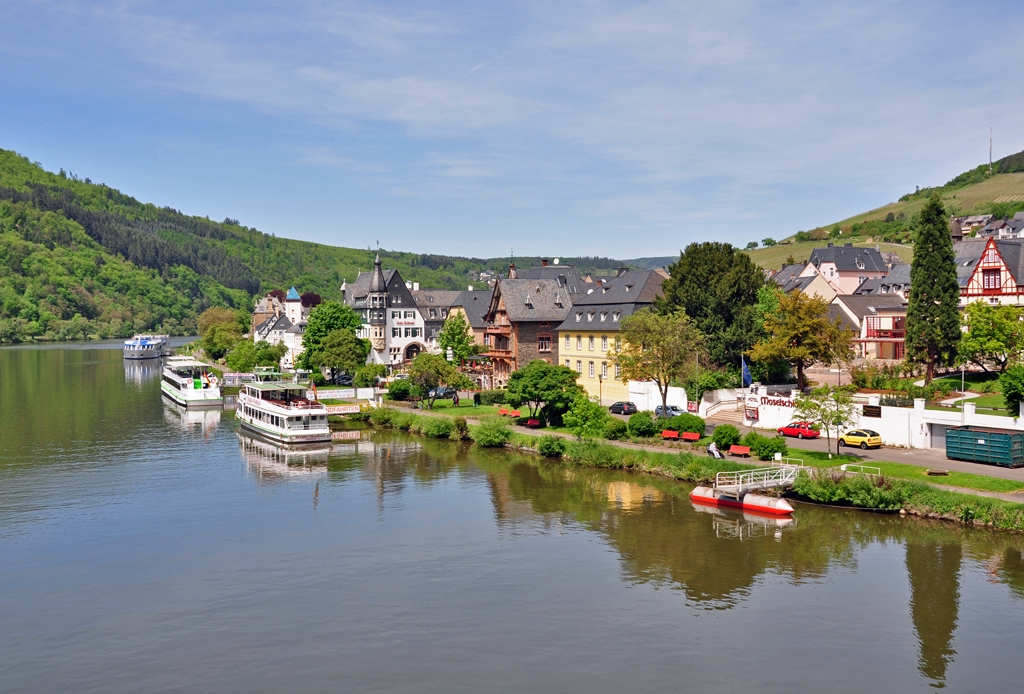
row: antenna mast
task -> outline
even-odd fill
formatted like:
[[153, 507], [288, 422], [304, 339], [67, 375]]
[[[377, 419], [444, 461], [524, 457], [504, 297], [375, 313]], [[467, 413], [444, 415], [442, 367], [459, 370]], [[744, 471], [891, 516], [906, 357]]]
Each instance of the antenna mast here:
[[992, 173], [992, 127], [990, 127], [990, 151], [989, 170], [990, 176]]

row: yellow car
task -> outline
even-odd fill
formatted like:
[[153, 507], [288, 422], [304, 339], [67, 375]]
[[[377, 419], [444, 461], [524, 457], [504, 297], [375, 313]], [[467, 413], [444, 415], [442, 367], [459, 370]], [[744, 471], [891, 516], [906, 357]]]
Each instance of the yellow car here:
[[852, 430], [839, 437], [838, 442], [838, 446], [858, 446], [862, 449], [875, 448], [881, 447], [882, 443], [881, 438], [879, 433], [871, 430]]

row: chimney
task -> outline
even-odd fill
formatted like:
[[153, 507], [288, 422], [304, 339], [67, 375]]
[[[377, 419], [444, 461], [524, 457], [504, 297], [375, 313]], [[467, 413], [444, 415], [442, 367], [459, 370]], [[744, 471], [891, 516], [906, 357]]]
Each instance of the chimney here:
[[405, 282], [406, 288], [411, 290], [413, 287], [412, 283], [411, 281], [407, 281]]
[[834, 246], [834, 244], [830, 242], [827, 244], [829, 248], [835, 247]]
[[468, 291], [472, 292], [473, 290], [473, 285], [468, 285]]
[[412, 287], [414, 291], [419, 291], [420, 287], [419, 283], [417, 282], [413, 282], [413, 287]]
[[629, 271], [629, 268], [624, 266], [620, 266], [618, 269], [617, 273], [617, 277]]
[[547, 267], [549, 264], [549, 260], [547, 259], [541, 259], [541, 266], [543, 267]]

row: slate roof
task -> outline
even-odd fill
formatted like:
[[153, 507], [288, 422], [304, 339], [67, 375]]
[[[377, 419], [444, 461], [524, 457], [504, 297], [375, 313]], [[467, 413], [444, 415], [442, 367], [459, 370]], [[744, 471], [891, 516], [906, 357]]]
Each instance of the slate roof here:
[[577, 304], [572, 307], [565, 319], [555, 330], [559, 331], [588, 330], [615, 331], [619, 330], [621, 320], [644, 308], [648, 307], [652, 304], [629, 302], [628, 303], [612, 304], [586, 305]]
[[877, 295], [892, 294], [898, 291], [909, 291], [910, 285], [910, 264], [901, 264], [896, 266], [885, 277], [874, 279], [870, 278], [861, 283], [853, 293], [855, 295]]
[[377, 293], [385, 292], [387, 288], [389, 278], [385, 278], [381, 270], [381, 260], [378, 252], [374, 262], [374, 268], [371, 274], [368, 288], [368, 292]]
[[662, 284], [665, 280], [664, 276], [651, 269], [641, 271], [627, 271], [615, 277], [604, 280], [601, 286], [591, 286], [586, 288], [586, 293], [581, 297], [574, 297], [573, 305], [594, 305], [632, 303], [652, 304], [660, 291]]
[[286, 331], [293, 326], [293, 325], [286, 315], [282, 314], [275, 320], [272, 318], [256, 328], [256, 335], [259, 339], [255, 341], [265, 340], [270, 333], [274, 331]]
[[471, 327], [476, 330], [480, 330], [484, 329], [486, 322], [485, 317], [488, 311], [493, 290], [482, 290], [468, 291], [460, 292], [455, 302], [451, 303], [453, 307], [463, 307]]
[[[352, 283], [346, 285], [344, 297], [347, 304], [351, 306], [354, 304], [354, 299], [358, 297], [364, 297], [370, 292], [370, 285], [374, 272], [360, 272]], [[389, 284], [396, 271], [395, 269], [383, 270], [385, 286]]]
[[800, 274], [804, 271], [805, 267], [802, 263], [796, 263], [798, 264], [785, 265], [777, 272], [771, 278], [774, 282], [780, 286], [800, 276]]
[[875, 312], [875, 308], [887, 308], [900, 307], [906, 304], [906, 300], [897, 295], [860, 296], [856, 295], [839, 295], [833, 302], [833, 306], [841, 301], [861, 322], [865, 316]]
[[[851, 243], [840, 247], [830, 244], [825, 248], [817, 248], [812, 251], [809, 262], [817, 268], [824, 262], [834, 262], [839, 272], [886, 272], [888, 269], [879, 251], [873, 248], [854, 247]], [[863, 266], [858, 265], [859, 260]]]
[[577, 295], [585, 292], [584, 284], [574, 267], [569, 265], [549, 265], [522, 269], [516, 268], [516, 275], [518, 279], [540, 279], [557, 280], [561, 282], [563, 286], [567, 287], [570, 294]]
[[562, 322], [572, 307], [572, 298], [566, 288], [556, 279], [506, 279], [498, 280], [491, 305], [497, 307], [496, 300], [500, 295], [510, 322], [547, 321]]
[[858, 331], [860, 327], [853, 323], [846, 312], [839, 306], [833, 303], [829, 305], [827, 316], [830, 321], [834, 321], [837, 317], [841, 319], [841, 328]]
[[416, 305], [422, 308], [447, 308], [453, 305], [462, 292], [456, 290], [436, 289], [422, 289], [410, 291], [416, 304]]
[[[957, 278], [960, 287], [965, 287], [975, 271], [987, 244], [987, 239], [973, 239], [959, 242], [954, 244], [954, 253], [957, 265]], [[996, 239], [994, 243], [1017, 284], [1024, 284], [1024, 240], [1012, 239]]]

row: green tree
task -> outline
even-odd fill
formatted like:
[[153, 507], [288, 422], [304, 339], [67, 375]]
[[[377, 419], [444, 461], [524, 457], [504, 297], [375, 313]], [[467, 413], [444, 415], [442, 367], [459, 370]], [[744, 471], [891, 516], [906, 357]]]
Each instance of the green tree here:
[[311, 365], [317, 368], [326, 368], [330, 370], [332, 382], [339, 371], [354, 373], [365, 363], [370, 347], [369, 341], [358, 338], [352, 330], [344, 328], [339, 328], [328, 334], [320, 343], [309, 361]]
[[287, 352], [287, 348], [282, 344], [271, 345], [264, 340], [254, 344], [251, 340], [241, 340], [227, 353], [226, 360], [227, 365], [233, 372], [247, 373], [252, 371], [255, 366], [279, 366], [280, 361]]
[[198, 317], [197, 322], [202, 339], [202, 347], [211, 358], [220, 359], [242, 339], [242, 335], [246, 327], [245, 316], [236, 311], [221, 307], [209, 307]]
[[695, 355], [705, 344], [703, 334], [688, 317], [681, 312], [660, 314], [648, 309], [643, 309], [622, 320], [620, 327], [620, 337], [612, 354], [616, 363], [621, 367], [622, 381], [653, 381], [658, 388], [662, 401], [663, 410], [667, 410], [667, 391], [672, 382], [684, 379], [695, 372]]
[[1008, 368], [1000, 375], [999, 380], [1000, 387], [1007, 409], [1012, 413], [1014, 417], [1017, 417], [1020, 410], [1020, 403], [1024, 401], [1024, 365], [1015, 365]]
[[772, 247], [778, 244], [775, 239], [769, 237], [762, 240], [761, 242], [764, 247]]
[[958, 348], [959, 359], [961, 363], [973, 362], [988, 372], [988, 364], [994, 364], [1002, 374], [1009, 366], [1019, 361], [1024, 350], [1024, 312], [1020, 307], [1007, 305], [994, 306], [980, 301], [969, 303], [964, 312], [963, 322], [968, 331], [962, 335]]
[[377, 382], [378, 378], [387, 376], [388, 372], [388, 368], [382, 364], [366, 364], [357, 370], [355, 374], [354, 383], [355, 387], [373, 387]]
[[551, 364], [538, 358], [510, 375], [507, 386], [508, 402], [516, 407], [527, 405], [531, 418], [542, 418], [549, 423], [562, 417], [576, 398], [585, 392], [577, 382], [578, 374], [570, 368]]
[[310, 311], [307, 321], [306, 329], [303, 335], [303, 344], [304, 350], [299, 359], [301, 365], [305, 368], [311, 368], [315, 366], [316, 355], [327, 336], [339, 330], [350, 331], [354, 336], [362, 324], [362, 319], [357, 313], [345, 304], [339, 301], [324, 301]]
[[446, 353], [447, 349], [451, 347], [456, 363], [474, 354], [474, 340], [471, 327], [461, 311], [451, 311], [438, 335], [438, 343], [442, 350], [442, 354]]
[[[432, 409], [436, 396], [436, 389], [443, 385], [459, 388], [473, 388], [473, 383], [458, 371], [441, 356], [422, 352], [412, 361], [409, 370], [410, 380], [423, 391], [423, 395], [428, 401], [428, 407]], [[431, 396], [432, 391], [435, 395]]]
[[936, 192], [922, 208], [915, 238], [914, 253], [910, 274], [911, 282], [906, 323], [906, 356], [908, 361], [926, 365], [925, 382], [930, 383], [934, 377], [936, 367], [954, 365], [958, 353], [957, 349], [961, 334], [958, 305], [959, 293], [954, 253], [941, 198]]
[[746, 245], [744, 250], [748, 251], [753, 250], [757, 248], [758, 244], [756, 241], [751, 241]]
[[835, 431], [837, 439], [841, 430], [851, 425], [857, 411], [851, 397], [856, 388], [851, 386], [835, 387], [824, 385], [814, 389], [808, 394], [795, 399], [795, 410], [798, 418], [814, 425], [826, 433], [828, 451], [832, 453], [832, 432]]
[[595, 401], [583, 394], [579, 394], [572, 402], [568, 410], [563, 416], [563, 422], [578, 439], [591, 438], [598, 438], [602, 436], [609, 416], [605, 408]]
[[706, 353], [711, 362], [719, 364], [739, 365], [740, 357], [757, 340], [753, 332], [757, 290], [764, 285], [764, 274], [753, 262], [748, 254], [739, 252], [728, 243], [706, 242], [689, 245], [680, 255], [680, 259], [669, 268], [671, 277], [662, 284], [662, 295], [655, 303], [658, 312], [666, 315], [681, 311], [689, 317], [706, 339]]
[[764, 327], [768, 337], [761, 339], [749, 352], [751, 358], [760, 363], [782, 360], [796, 367], [798, 388], [803, 389], [805, 385], [804, 368], [817, 361], [829, 364], [838, 361], [848, 361], [852, 355], [851, 343], [852, 332], [842, 327], [840, 318], [829, 321], [827, 301], [819, 297], [797, 291], [787, 294], [780, 294], [777, 312], [764, 318]]

